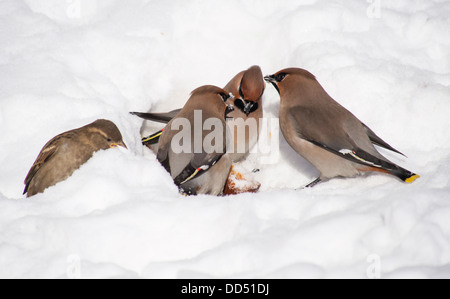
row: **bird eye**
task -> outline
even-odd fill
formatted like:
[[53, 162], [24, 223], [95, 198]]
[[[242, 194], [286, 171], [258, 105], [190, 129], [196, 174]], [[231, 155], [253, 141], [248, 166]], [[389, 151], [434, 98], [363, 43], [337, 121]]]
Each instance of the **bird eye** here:
[[280, 73], [282, 74], [278, 74], [276, 77], [276, 81], [279, 82], [283, 81], [286, 77], [288, 75], [285, 73]]
[[221, 93], [220, 94], [220, 95], [222, 98], [225, 103], [230, 97], [230, 95], [229, 94]]
[[105, 139], [108, 141], [106, 142], [112, 142], [112, 139], [110, 138]]

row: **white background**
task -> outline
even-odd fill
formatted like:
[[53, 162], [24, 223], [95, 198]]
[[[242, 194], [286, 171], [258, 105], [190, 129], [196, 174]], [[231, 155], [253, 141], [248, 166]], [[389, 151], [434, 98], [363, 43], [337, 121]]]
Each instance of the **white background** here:
[[[0, 0], [0, 277], [38, 278], [93, 277], [198, 278], [295, 278], [450, 277], [450, 60], [450, 1], [394, 1], [335, 0], [284, 1], [262, 0], [193, 1], [107, 0]], [[419, 180], [409, 185], [385, 175], [333, 180], [309, 190], [296, 190], [316, 178], [318, 172], [290, 149], [280, 134], [280, 157], [271, 164], [261, 164], [255, 155], [240, 167], [247, 170], [262, 169], [254, 178], [263, 183], [260, 194], [218, 198], [204, 196], [189, 198], [179, 195], [169, 176], [157, 162], [153, 153], [140, 145], [142, 121], [130, 115], [129, 111], [163, 111], [181, 107], [193, 89], [204, 84], [224, 85], [237, 73], [255, 64], [260, 65], [266, 75], [287, 67], [302, 67], [312, 72], [330, 94], [388, 142], [406, 154], [408, 158], [382, 151], [391, 160], [421, 175]], [[129, 151], [110, 150], [98, 153], [69, 179], [30, 199], [22, 196], [24, 178], [43, 145], [57, 134], [89, 123], [98, 118], [111, 119], [120, 128]], [[264, 102], [266, 116], [277, 117], [279, 98], [273, 87], [267, 86]], [[146, 123], [143, 131], [148, 133], [161, 125]]]

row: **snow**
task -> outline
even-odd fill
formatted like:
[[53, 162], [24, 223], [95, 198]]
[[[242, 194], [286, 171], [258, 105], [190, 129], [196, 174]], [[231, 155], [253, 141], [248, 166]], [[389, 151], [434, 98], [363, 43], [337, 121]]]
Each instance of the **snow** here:
[[[450, 278], [450, 87], [450, 18], [450, 2], [442, 0], [418, 1], [311, 0], [305, 1], [234, 0], [220, 1], [82, 0], [1, 0], [0, 5], [0, 252], [0, 278], [7, 278], [338, 278]], [[193, 89], [204, 84], [223, 86], [237, 73], [255, 64], [260, 65], [266, 75], [287, 67], [302, 67], [312, 72], [330, 94], [408, 158], [383, 151], [391, 160], [421, 175], [420, 179], [410, 185], [384, 175], [374, 175], [352, 179], [336, 179], [309, 189], [300, 189], [317, 176], [317, 171], [294, 152], [280, 136], [280, 154], [269, 162], [254, 155], [239, 167], [249, 170], [260, 169], [253, 177], [262, 184], [260, 193], [218, 198], [208, 196], [186, 197], [179, 195], [169, 176], [157, 162], [154, 154], [140, 144], [140, 135], [162, 127], [128, 115], [129, 111], [167, 111], [182, 106]], [[129, 151], [111, 150], [99, 152], [69, 179], [30, 199], [22, 196], [24, 178], [43, 145], [56, 134], [90, 123], [99, 117], [113, 120], [122, 132]], [[267, 86], [264, 101], [265, 116], [277, 117], [279, 98], [273, 87]], [[272, 130], [272, 138], [276, 140], [279, 132]]]

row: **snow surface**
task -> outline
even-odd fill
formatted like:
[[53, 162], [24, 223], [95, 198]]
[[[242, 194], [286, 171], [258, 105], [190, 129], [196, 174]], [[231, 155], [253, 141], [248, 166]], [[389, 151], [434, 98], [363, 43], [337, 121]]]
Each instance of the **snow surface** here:
[[[126, 277], [163, 278], [450, 278], [450, 37], [450, 0], [385, 1], [335, 0], [274, 1], [268, 0], [184, 1], [120, 0], [0, 0], [0, 278]], [[261, 169], [254, 177], [262, 183], [261, 193], [219, 198], [206, 196], [184, 197], [178, 194], [169, 176], [156, 161], [154, 154], [140, 145], [142, 121], [130, 115], [128, 111], [165, 111], [182, 106], [193, 89], [204, 84], [224, 85], [237, 73], [256, 63], [267, 75], [286, 67], [303, 67], [314, 73], [328, 92], [387, 141], [406, 154], [407, 158], [383, 151], [390, 159], [422, 176], [411, 186], [384, 175], [332, 180], [309, 190], [298, 189], [315, 179], [317, 171], [291, 150], [280, 135], [280, 156], [271, 164], [261, 163], [255, 155], [239, 167]], [[98, 153], [68, 180], [31, 199], [22, 196], [24, 178], [43, 145], [54, 135], [86, 124], [98, 118], [109, 118], [120, 127], [129, 151], [109, 150]], [[277, 117], [279, 98], [274, 89], [268, 85], [264, 100], [266, 116]], [[149, 132], [159, 125], [146, 123], [142, 131]]]

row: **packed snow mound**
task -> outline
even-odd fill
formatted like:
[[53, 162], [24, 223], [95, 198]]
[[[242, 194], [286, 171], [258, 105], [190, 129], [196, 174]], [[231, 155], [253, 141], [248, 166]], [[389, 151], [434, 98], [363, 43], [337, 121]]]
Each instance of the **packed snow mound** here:
[[[303, 1], [235, 0], [222, 1], [76, 0], [2, 0], [0, 4], [0, 238], [0, 278], [77, 278], [115, 277], [174, 278], [328, 278], [341, 277], [364, 278], [450, 278], [450, 78], [449, 1], [307, 0]], [[238, 167], [249, 170], [260, 169], [253, 178], [262, 184], [259, 193], [218, 198], [209, 196], [185, 197], [179, 194], [170, 177], [156, 160], [155, 155], [140, 143], [140, 136], [162, 126], [143, 121], [127, 113], [131, 111], [167, 111], [183, 106], [193, 88], [207, 84], [223, 86], [237, 73], [255, 64], [260, 65], [266, 75], [287, 67], [300, 67], [311, 71], [332, 97], [351, 111], [385, 140], [406, 154], [408, 158], [382, 151], [389, 159], [422, 176], [411, 186], [386, 175], [373, 175], [351, 179], [335, 179], [311, 189], [300, 189], [318, 176], [317, 171], [294, 152], [275, 128], [271, 133], [273, 139], [280, 140], [279, 153], [269, 160], [253, 155]], [[119, 126], [129, 151], [111, 150], [99, 152], [69, 179], [30, 199], [22, 195], [24, 178], [44, 144], [59, 133], [88, 124], [98, 118], [110, 119]], [[265, 115], [270, 118], [278, 117], [279, 96], [271, 86], [267, 86], [264, 101]]]

